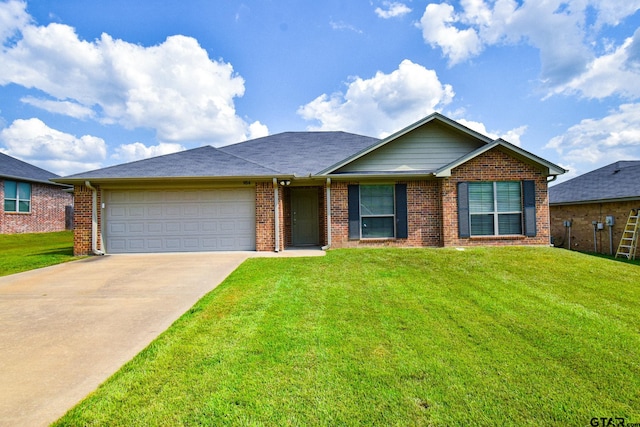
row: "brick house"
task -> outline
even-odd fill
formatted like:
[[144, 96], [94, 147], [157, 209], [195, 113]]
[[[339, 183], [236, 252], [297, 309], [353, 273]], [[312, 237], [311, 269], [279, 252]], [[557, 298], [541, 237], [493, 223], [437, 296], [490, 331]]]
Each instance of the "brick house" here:
[[581, 251], [615, 254], [631, 209], [640, 208], [640, 161], [618, 161], [611, 164], [556, 185], [549, 188], [550, 210], [553, 242], [555, 246]]
[[75, 186], [75, 250], [76, 254], [99, 253], [239, 250], [276, 251], [305, 246], [330, 248], [372, 246], [427, 247], [489, 245], [550, 245], [550, 232], [547, 181], [565, 170], [501, 139], [495, 140], [474, 131], [437, 112], [381, 140], [343, 132], [288, 132], [217, 148], [209, 146], [60, 178], [54, 181]]
[[69, 228], [72, 218], [73, 197], [70, 192], [71, 186], [51, 182], [50, 179], [59, 177], [57, 175], [4, 154], [0, 152], [0, 198], [3, 202], [0, 206], [0, 234], [10, 234], [63, 231]]

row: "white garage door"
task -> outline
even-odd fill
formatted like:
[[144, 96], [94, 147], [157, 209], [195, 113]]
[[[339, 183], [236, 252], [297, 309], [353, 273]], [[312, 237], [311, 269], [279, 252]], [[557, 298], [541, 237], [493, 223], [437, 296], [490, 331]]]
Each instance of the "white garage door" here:
[[107, 253], [130, 253], [255, 250], [255, 189], [240, 188], [242, 189], [204, 189], [164, 191], [107, 191], [105, 195], [105, 208], [106, 212], [105, 239]]

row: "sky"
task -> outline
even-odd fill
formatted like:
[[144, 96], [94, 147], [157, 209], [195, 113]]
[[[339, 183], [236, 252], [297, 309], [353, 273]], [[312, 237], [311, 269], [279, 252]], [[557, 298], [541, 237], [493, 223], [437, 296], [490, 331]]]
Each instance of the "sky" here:
[[640, 0], [486, 0], [436, 1], [338, 0], [309, 1], [281, 0], [32, 0], [0, 0], [0, 151], [62, 176], [206, 145], [220, 146], [287, 131], [338, 130], [383, 138], [436, 111], [490, 137], [501, 138], [569, 170], [558, 183], [619, 160], [640, 160]]

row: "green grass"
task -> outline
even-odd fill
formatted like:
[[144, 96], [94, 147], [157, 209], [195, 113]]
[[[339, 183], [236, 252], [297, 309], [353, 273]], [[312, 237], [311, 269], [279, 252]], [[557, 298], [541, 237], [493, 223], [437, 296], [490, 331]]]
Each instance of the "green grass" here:
[[23, 234], [0, 235], [0, 276], [8, 275], [20, 272], [44, 267], [65, 262], [76, 259], [73, 255], [73, 231], [65, 231], [63, 232]]
[[636, 266], [552, 248], [482, 248], [459, 251], [452, 249], [402, 250], [332, 250], [324, 258], [250, 259], [109, 380], [55, 424], [76, 426], [245, 425], [255, 426], [360, 425], [433, 426], [470, 425], [588, 425], [593, 417], [624, 417], [627, 423], [640, 422], [640, 269]]

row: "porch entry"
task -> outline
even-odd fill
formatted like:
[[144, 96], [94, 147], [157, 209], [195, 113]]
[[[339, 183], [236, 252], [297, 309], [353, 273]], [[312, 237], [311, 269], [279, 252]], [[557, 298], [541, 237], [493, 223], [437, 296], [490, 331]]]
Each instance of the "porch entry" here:
[[316, 246], [320, 244], [319, 235], [318, 190], [314, 188], [299, 188], [301, 189], [291, 188], [291, 204], [292, 242], [293, 246]]

